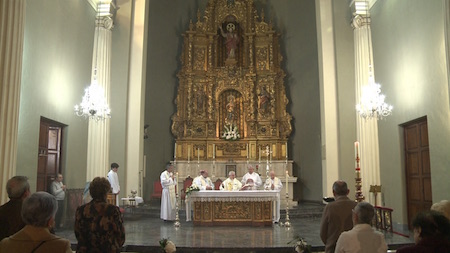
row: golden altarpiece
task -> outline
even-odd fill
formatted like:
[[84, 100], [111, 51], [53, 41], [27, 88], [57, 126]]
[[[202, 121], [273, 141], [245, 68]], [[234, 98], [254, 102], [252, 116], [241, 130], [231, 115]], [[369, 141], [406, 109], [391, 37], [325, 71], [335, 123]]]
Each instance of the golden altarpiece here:
[[[178, 74], [179, 83], [176, 99], [176, 112], [172, 117], [172, 132], [176, 139], [174, 159], [180, 179], [190, 176], [195, 177], [200, 169], [207, 169], [214, 182], [218, 178], [225, 179], [229, 170], [235, 170], [238, 178], [246, 173], [247, 164], [254, 165], [264, 181], [268, 170], [275, 170], [278, 177], [285, 178], [285, 170], [292, 176], [292, 162], [288, 160], [287, 141], [292, 130], [291, 117], [286, 110], [288, 102], [285, 91], [284, 82], [285, 72], [281, 69], [282, 57], [279, 44], [280, 34], [275, 31], [271, 22], [266, 23], [263, 12], [258, 13], [253, 0], [210, 0], [203, 13], [198, 10], [196, 22], [190, 22], [188, 30], [183, 34], [183, 42], [181, 56], [181, 69]], [[290, 178], [289, 183], [295, 182], [297, 178]]]

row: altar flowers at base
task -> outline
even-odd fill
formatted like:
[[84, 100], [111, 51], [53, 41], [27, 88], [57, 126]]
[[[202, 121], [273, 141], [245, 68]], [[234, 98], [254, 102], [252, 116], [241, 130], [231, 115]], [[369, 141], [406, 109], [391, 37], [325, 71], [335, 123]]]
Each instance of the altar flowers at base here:
[[176, 252], [176, 247], [174, 243], [166, 238], [164, 238], [159, 241], [159, 242], [163, 252], [166, 253], [172, 253]]
[[224, 180], [220, 186], [220, 190], [225, 191], [238, 191], [241, 189], [242, 185], [242, 183], [238, 180], [235, 177], [235, 173], [234, 171], [230, 171], [229, 174], [229, 179], [228, 177], [225, 181]]

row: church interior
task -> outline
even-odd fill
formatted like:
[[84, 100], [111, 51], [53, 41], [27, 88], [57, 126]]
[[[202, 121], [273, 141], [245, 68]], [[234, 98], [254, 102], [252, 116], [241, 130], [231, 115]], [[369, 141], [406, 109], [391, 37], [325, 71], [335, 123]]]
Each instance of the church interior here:
[[[317, 251], [322, 251], [317, 217], [299, 218], [301, 210], [323, 208], [325, 198], [333, 196], [332, 185], [335, 180], [345, 180], [350, 187], [350, 199], [363, 200], [390, 211], [389, 224], [396, 230], [408, 234], [408, 225], [417, 213], [442, 200], [449, 199], [450, 159], [450, 60], [450, 3], [446, 0], [339, 0], [149, 0], [1, 0], [0, 79], [0, 188], [1, 204], [7, 202], [6, 181], [14, 175], [28, 176], [32, 192], [45, 190], [57, 172], [63, 174], [65, 186], [76, 195], [95, 177], [107, 175], [111, 162], [119, 163], [120, 198], [127, 198], [133, 191], [144, 200], [144, 208], [126, 216], [131, 237], [127, 238], [128, 251], [150, 252], [161, 237], [170, 237], [186, 248], [205, 248], [205, 252], [215, 252], [212, 245], [219, 242], [222, 234], [216, 234], [214, 227], [196, 227], [184, 220], [178, 230], [159, 220], [155, 223], [144, 213], [159, 208], [151, 196], [167, 163], [175, 165], [179, 188], [183, 188], [183, 179], [196, 177], [200, 170], [208, 170], [213, 181], [226, 179], [230, 170], [236, 171], [236, 177], [241, 179], [250, 164], [265, 179], [271, 169], [283, 182], [281, 207], [283, 223], [291, 207], [293, 231], [277, 224], [267, 228], [238, 228], [257, 252], [264, 252], [265, 246], [286, 250], [287, 241], [298, 232], [306, 236]], [[100, 118], [90, 117], [99, 110], [74, 111], [74, 105], [81, 105], [87, 87], [94, 82], [99, 84], [108, 107]], [[362, 112], [365, 88], [371, 83], [380, 85], [374, 93], [383, 97], [388, 105], [383, 112], [372, 110]], [[412, 242], [406, 237], [386, 232], [386, 239], [391, 246]], [[228, 228], [222, 231], [236, 240], [236, 231]], [[62, 235], [73, 240], [73, 233], [67, 229]], [[65, 208], [70, 209], [72, 203], [68, 200]]]

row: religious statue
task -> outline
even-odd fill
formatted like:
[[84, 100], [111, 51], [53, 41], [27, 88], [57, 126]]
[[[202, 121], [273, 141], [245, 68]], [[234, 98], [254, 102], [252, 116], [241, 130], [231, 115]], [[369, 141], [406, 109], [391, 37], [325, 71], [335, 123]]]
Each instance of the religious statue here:
[[268, 93], [265, 88], [262, 88], [262, 89], [259, 95], [259, 108], [263, 113], [267, 112], [268, 106], [270, 101], [270, 97]]
[[236, 30], [235, 24], [229, 22], [226, 26], [227, 31], [226, 34], [223, 30], [222, 26], [219, 26], [220, 31], [222, 36], [226, 39], [225, 44], [227, 49], [227, 53], [228, 59], [234, 59], [235, 57], [235, 53], [239, 40], [238, 34], [234, 31]]
[[233, 124], [235, 116], [234, 117], [235, 109], [235, 98], [233, 95], [229, 95], [227, 98], [227, 102], [228, 102], [226, 106], [227, 114], [227, 118], [226, 116], [225, 123], [228, 124]]

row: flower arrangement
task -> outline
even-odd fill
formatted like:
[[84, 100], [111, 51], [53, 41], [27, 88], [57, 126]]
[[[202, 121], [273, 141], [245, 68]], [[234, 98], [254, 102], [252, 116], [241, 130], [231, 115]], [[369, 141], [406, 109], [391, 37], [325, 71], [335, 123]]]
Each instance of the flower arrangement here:
[[226, 140], [237, 140], [241, 137], [240, 136], [237, 126], [230, 124], [228, 124], [224, 126], [224, 133], [222, 134], [222, 138], [224, 138]]
[[189, 195], [191, 192], [196, 191], [200, 191], [200, 189], [197, 185], [193, 184], [187, 188], [186, 189], [186, 195]]
[[298, 235], [296, 235], [293, 240], [287, 243], [290, 244], [294, 242], [295, 242], [294, 248], [297, 253], [311, 253], [311, 245], [308, 245], [305, 239], [301, 237]]
[[172, 253], [176, 252], [176, 247], [174, 243], [166, 238], [164, 238], [160, 240], [159, 243], [161, 247], [163, 252], [166, 253]]

